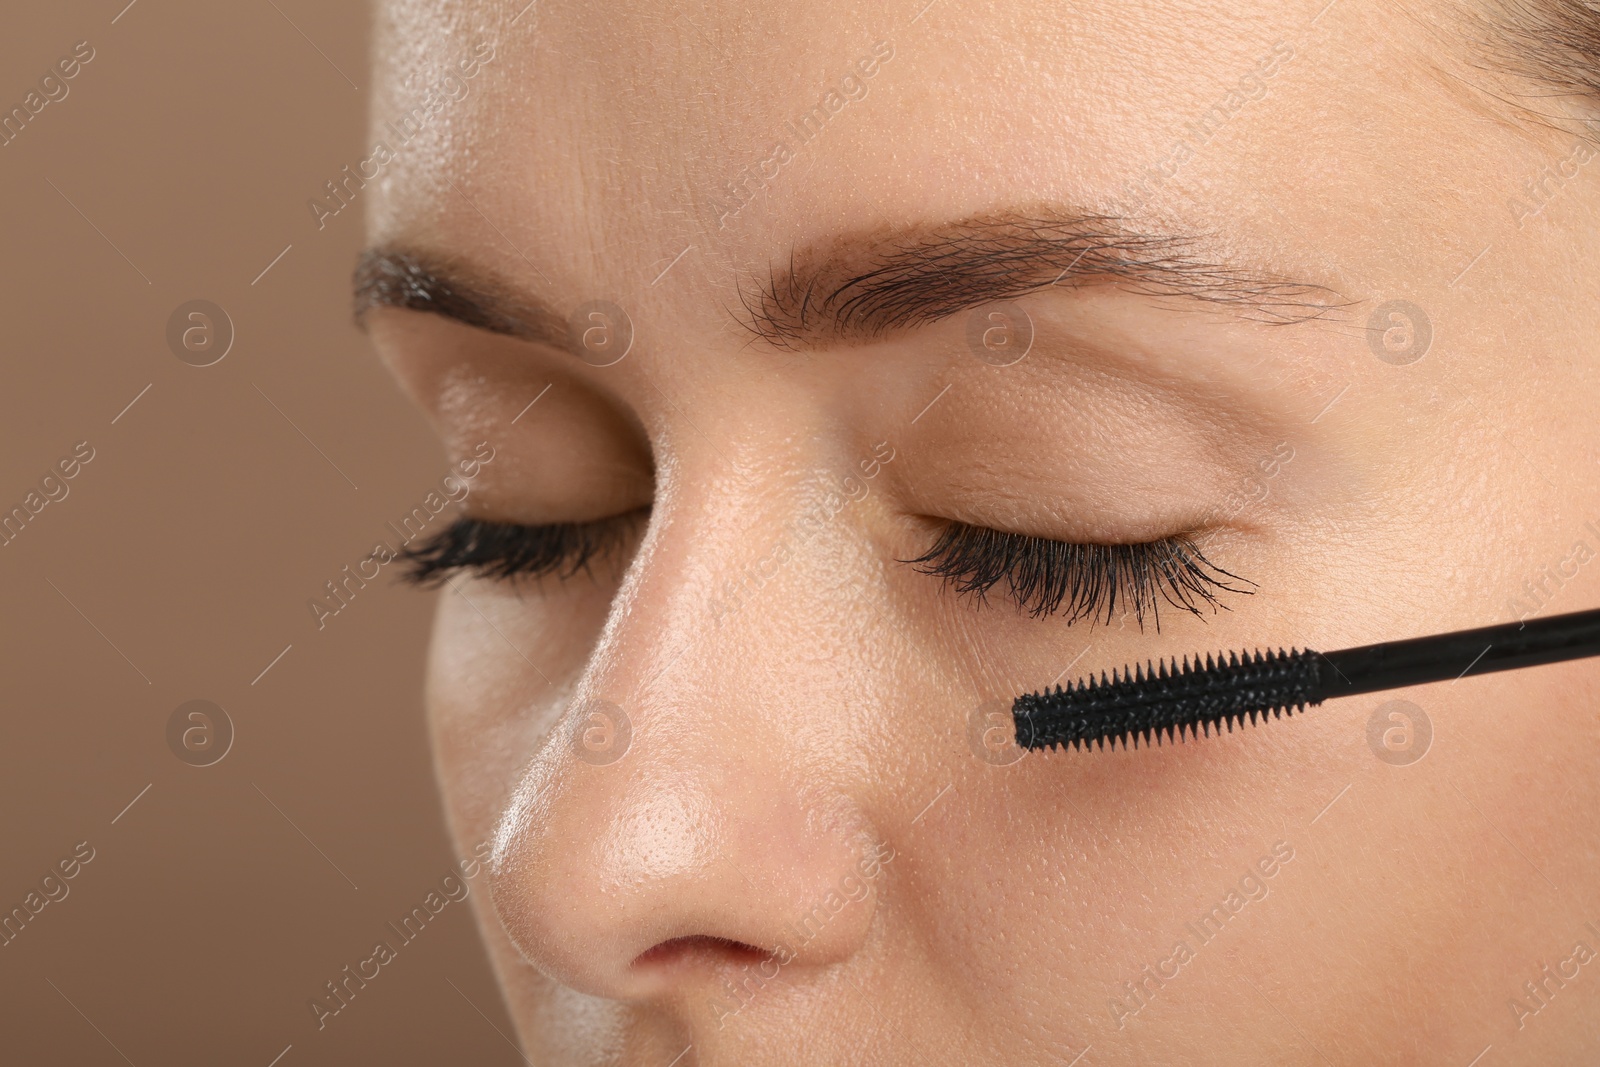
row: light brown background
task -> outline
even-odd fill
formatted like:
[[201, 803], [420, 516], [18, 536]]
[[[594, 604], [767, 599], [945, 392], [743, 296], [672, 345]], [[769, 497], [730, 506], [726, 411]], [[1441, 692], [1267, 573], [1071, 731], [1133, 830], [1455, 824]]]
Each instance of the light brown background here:
[[[361, 1063], [520, 1063], [465, 904], [452, 904], [320, 1033], [306, 1001], [423, 898], [452, 861], [430, 773], [419, 693], [431, 598], [381, 579], [318, 632], [305, 602], [346, 564], [355, 564], [446, 470], [440, 453], [349, 321], [347, 280], [362, 237], [359, 213], [347, 210], [318, 232], [305, 201], [361, 153], [368, 82], [365, 4], [293, 0], [88, 0], [7, 5], [0, 34], [0, 101], [7, 112], [76, 41], [89, 39], [97, 55], [0, 155], [0, 344], [0, 508], [17, 504], [56, 460], [87, 439], [97, 456], [0, 556], [5, 638], [0, 644], [0, 910], [9, 911], [78, 841], [90, 841], [97, 856], [0, 956], [0, 1063], [242, 1065], [292, 1067]], [[216, 301], [231, 315], [238, 337], [226, 359], [203, 370], [178, 361], [164, 341], [168, 314], [194, 297]], [[233, 750], [208, 769], [180, 763], [164, 740], [168, 715], [193, 697], [217, 701], [237, 726]]]

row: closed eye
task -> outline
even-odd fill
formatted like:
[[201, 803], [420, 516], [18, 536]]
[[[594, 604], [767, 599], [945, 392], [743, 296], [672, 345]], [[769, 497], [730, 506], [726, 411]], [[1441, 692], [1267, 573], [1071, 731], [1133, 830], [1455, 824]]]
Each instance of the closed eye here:
[[1068, 623], [1085, 619], [1110, 623], [1121, 613], [1132, 613], [1141, 629], [1148, 612], [1159, 633], [1161, 604], [1195, 615], [1220, 608], [1219, 593], [1252, 594], [1254, 584], [1209, 562], [1191, 538], [1177, 535], [1150, 542], [1122, 544], [1075, 543], [1004, 532], [960, 522], [950, 522], [925, 554], [905, 562], [925, 574], [941, 578], [959, 593], [973, 595], [982, 603], [989, 591], [1004, 583], [1008, 596], [1034, 619], [1059, 614]]
[[[989, 592], [1003, 584], [1008, 598], [1031, 617], [1061, 616], [1067, 624], [1083, 620], [1112, 622], [1121, 614], [1132, 613], [1141, 629], [1148, 613], [1159, 633], [1161, 604], [1195, 615], [1227, 607], [1218, 598], [1221, 593], [1252, 594], [1254, 584], [1210, 562], [1191, 538], [1182, 534], [1148, 542], [1115, 544], [1068, 542], [1006, 532], [960, 522], [948, 522], [928, 552], [903, 562], [984, 603]], [[501, 581], [552, 576], [562, 580], [590, 570], [593, 564], [621, 556], [635, 540], [650, 511], [648, 507], [593, 522], [530, 525], [463, 518], [418, 546], [402, 552], [406, 579], [419, 585], [437, 585], [458, 572]]]
[[649, 507], [591, 522], [529, 525], [462, 518], [418, 546], [401, 552], [407, 580], [422, 585], [438, 585], [459, 571], [497, 580], [554, 576], [562, 580], [590, 570], [591, 564], [618, 556], [632, 544], [649, 515]]

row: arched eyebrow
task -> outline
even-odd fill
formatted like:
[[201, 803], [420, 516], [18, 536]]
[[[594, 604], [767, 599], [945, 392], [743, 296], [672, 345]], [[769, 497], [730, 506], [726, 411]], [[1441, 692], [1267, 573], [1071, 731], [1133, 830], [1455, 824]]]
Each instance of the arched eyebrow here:
[[761, 342], [780, 348], [806, 349], [872, 342], [989, 303], [1047, 289], [1110, 284], [1140, 296], [1196, 301], [1250, 320], [1289, 325], [1322, 318], [1349, 304], [1331, 287], [1207, 258], [1199, 249], [1211, 243], [1201, 238], [1139, 231], [1115, 216], [1047, 209], [981, 215], [939, 225], [907, 227], [850, 235], [800, 249], [758, 289], [742, 291], [743, 322]]
[[[1139, 296], [1194, 301], [1251, 321], [1289, 325], [1323, 318], [1348, 305], [1332, 287], [1291, 279], [1267, 270], [1227, 264], [1200, 254], [1200, 238], [1135, 231], [1113, 216], [1054, 210], [994, 213], [947, 222], [851, 233], [795, 247], [782, 270], [774, 269], [760, 286], [739, 288], [742, 313], [734, 312], [757, 343], [779, 349], [806, 350], [870, 343], [989, 303], [1052, 288], [1070, 289], [1109, 284]], [[354, 276], [356, 320], [372, 307], [385, 306], [427, 311], [482, 329], [567, 348], [567, 323], [555, 306], [467, 265], [396, 248], [380, 247], [363, 253]]]

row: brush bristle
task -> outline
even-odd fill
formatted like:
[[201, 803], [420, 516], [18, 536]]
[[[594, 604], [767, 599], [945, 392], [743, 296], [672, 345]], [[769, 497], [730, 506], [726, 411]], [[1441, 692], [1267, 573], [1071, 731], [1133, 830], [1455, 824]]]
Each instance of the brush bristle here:
[[1026, 750], [1067, 745], [1075, 747], [1152, 744], [1206, 734], [1272, 716], [1276, 717], [1320, 702], [1318, 653], [1308, 650], [1281, 651], [1212, 658], [1166, 662], [1101, 677], [1018, 697], [1013, 704], [1017, 744]]

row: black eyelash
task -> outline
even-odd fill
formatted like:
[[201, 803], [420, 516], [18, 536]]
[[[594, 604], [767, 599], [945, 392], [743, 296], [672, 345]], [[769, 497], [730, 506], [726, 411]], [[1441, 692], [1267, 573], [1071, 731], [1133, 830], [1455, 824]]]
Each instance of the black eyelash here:
[[1035, 618], [1061, 613], [1068, 623], [1084, 619], [1114, 621], [1120, 604], [1124, 613], [1131, 612], [1142, 630], [1146, 612], [1150, 612], [1159, 633], [1161, 602], [1194, 615], [1220, 607], [1219, 592], [1250, 594], [1254, 590], [1230, 583], [1254, 584], [1209, 562], [1190, 538], [1181, 535], [1147, 543], [1123, 544], [1072, 543], [998, 531], [962, 523], [951, 523], [943, 530], [933, 547], [920, 557], [903, 561], [930, 575], [942, 578], [962, 594], [975, 594], [981, 602], [992, 588], [1004, 581], [1013, 600]]
[[418, 546], [401, 551], [405, 580], [421, 585], [438, 585], [460, 570], [496, 580], [553, 575], [565, 579], [581, 571], [588, 572], [591, 563], [622, 548], [631, 539], [646, 512], [642, 510], [593, 522], [527, 525], [462, 518]]

